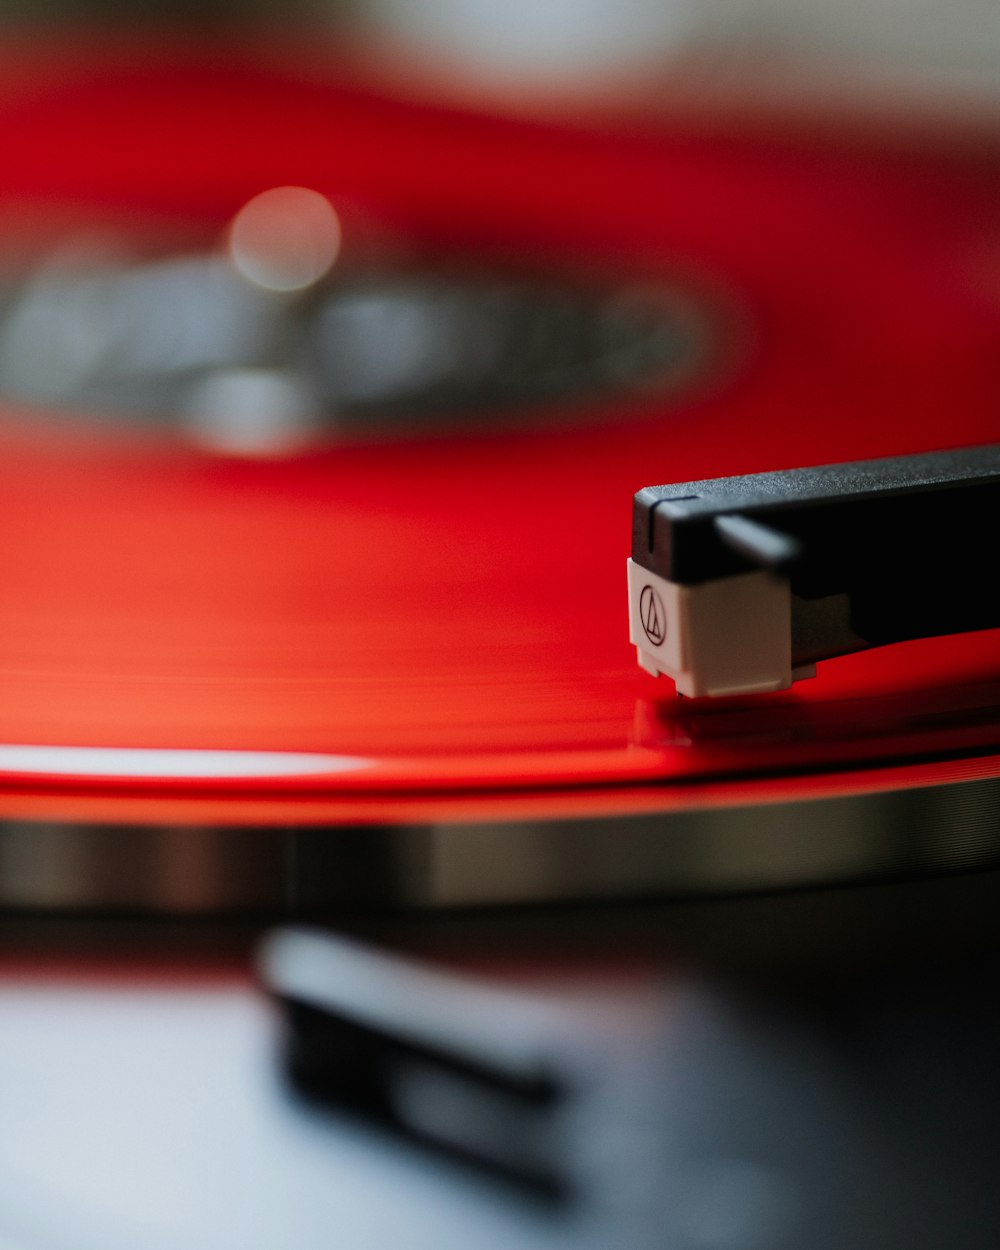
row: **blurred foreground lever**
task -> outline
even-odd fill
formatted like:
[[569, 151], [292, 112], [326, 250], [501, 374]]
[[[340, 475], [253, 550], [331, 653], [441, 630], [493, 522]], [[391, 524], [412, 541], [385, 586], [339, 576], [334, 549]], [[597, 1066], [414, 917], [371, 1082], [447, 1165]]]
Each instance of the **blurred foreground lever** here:
[[261, 949], [260, 968], [265, 985], [285, 1008], [287, 1073], [298, 1090], [312, 1099], [365, 1118], [555, 1196], [565, 1192], [561, 1113], [573, 1083], [574, 1047], [559, 1037], [560, 1021], [541, 1003], [369, 948], [332, 934], [288, 928], [272, 934]]
[[784, 689], [801, 677], [814, 676], [817, 661], [884, 644], [1000, 626], [1000, 600], [995, 589], [997, 520], [1000, 516], [1000, 444], [645, 488], [635, 495], [629, 581], [630, 636], [643, 669], [672, 677], [680, 694], [692, 696], [737, 695]]

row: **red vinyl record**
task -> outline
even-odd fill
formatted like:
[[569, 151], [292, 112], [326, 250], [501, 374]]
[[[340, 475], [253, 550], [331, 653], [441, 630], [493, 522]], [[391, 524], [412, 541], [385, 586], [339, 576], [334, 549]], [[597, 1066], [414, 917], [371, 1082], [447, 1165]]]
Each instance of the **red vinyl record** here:
[[[999, 145], [840, 142], [829, 133], [664, 121], [593, 128], [515, 121], [394, 99], [345, 80], [182, 49], [160, 56], [84, 47], [30, 56], [0, 89], [4, 133], [0, 315], [0, 804], [9, 845], [59, 854], [80, 829], [107, 840], [169, 830], [197, 861], [199, 838], [293, 828], [320, 859], [347, 835], [438, 829], [486, 848], [456, 884], [402, 889], [404, 901], [452, 902], [764, 884], [869, 870], [870, 860], [832, 847], [799, 873], [787, 847], [758, 868], [648, 877], [650, 857], [696, 855], [700, 829], [667, 821], [900, 793], [952, 793], [966, 806], [1000, 773], [1000, 636], [994, 631], [901, 644], [821, 664], [818, 677], [777, 695], [689, 702], [638, 670], [626, 630], [624, 575], [632, 494], [645, 485], [987, 443], [1000, 439], [1000, 267], [995, 208]], [[7, 901], [199, 907], [197, 888], [57, 885], [37, 864], [7, 887]], [[249, 264], [271, 260], [266, 195], [284, 187], [300, 218], [327, 204], [306, 232], [304, 280], [248, 275], [238, 230], [250, 230]], [[560, 864], [589, 842], [580, 822], [601, 825], [600, 863], [564, 887], [503, 876], [554, 828]], [[241, 403], [264, 412], [262, 441], [232, 430]], [[252, 885], [220, 894], [223, 904], [260, 901]], [[628, 871], [617, 850], [639, 839], [645, 848]], [[369, 878], [337, 889], [379, 894]], [[915, 865], [912, 843], [890, 869]]]

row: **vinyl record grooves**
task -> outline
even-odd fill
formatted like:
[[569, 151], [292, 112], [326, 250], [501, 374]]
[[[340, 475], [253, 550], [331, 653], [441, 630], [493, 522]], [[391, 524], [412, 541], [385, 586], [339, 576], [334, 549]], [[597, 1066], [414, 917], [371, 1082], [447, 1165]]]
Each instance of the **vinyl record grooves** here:
[[[815, 680], [773, 697], [686, 702], [636, 669], [623, 614], [630, 497], [639, 486], [997, 441], [999, 308], [994, 155], [908, 146], [888, 151], [771, 133], [711, 135], [681, 123], [594, 133], [442, 111], [203, 52], [136, 70], [136, 54], [80, 48], [33, 65], [30, 91], [15, 77], [0, 91], [5, 130], [0, 289], [0, 902], [23, 908], [201, 910], [348, 905], [458, 905], [768, 888], [877, 874], [958, 870], [996, 861], [1000, 767], [1000, 643], [996, 632], [913, 642], [828, 663]], [[281, 251], [305, 219], [308, 248]], [[262, 229], [240, 253], [236, 224]]]

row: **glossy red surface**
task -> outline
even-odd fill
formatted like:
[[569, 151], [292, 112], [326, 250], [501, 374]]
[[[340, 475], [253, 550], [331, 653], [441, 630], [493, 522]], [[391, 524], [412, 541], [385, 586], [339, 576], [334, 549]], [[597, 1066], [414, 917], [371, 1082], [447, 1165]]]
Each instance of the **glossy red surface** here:
[[[683, 276], [719, 307], [724, 349], [712, 382], [683, 401], [646, 397], [509, 430], [392, 442], [343, 442], [296, 458], [255, 463], [202, 455], [163, 434], [108, 439], [4, 404], [0, 427], [0, 743], [312, 751], [357, 757], [364, 766], [295, 781], [128, 781], [130, 793], [324, 795], [405, 804], [405, 795], [587, 787], [759, 774], [980, 753], [1000, 745], [1000, 633], [907, 644], [821, 665], [819, 678], [779, 696], [680, 706], [669, 683], [642, 675], [627, 640], [624, 582], [632, 493], [642, 485], [1000, 440], [1000, 149], [919, 152], [732, 133], [728, 139], [671, 126], [592, 133], [402, 104], [353, 87], [177, 49], [155, 62], [90, 50], [37, 61], [0, 87], [3, 147], [0, 210], [13, 250], [67, 216], [160, 222], [211, 239], [248, 197], [274, 184], [307, 184], [426, 252], [492, 256], [574, 271]], [[6, 773], [7, 808], [18, 792], [115, 791], [114, 779], [23, 776]]]

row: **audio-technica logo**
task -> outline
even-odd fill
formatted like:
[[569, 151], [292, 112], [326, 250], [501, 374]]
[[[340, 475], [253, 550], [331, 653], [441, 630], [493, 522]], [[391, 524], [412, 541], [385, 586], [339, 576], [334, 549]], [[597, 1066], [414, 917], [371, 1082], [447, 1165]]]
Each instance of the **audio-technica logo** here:
[[640, 597], [639, 612], [641, 624], [648, 639], [657, 646], [663, 643], [666, 633], [666, 616], [661, 599], [652, 586], [648, 585], [643, 588]]

